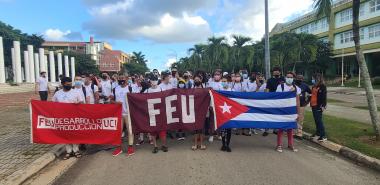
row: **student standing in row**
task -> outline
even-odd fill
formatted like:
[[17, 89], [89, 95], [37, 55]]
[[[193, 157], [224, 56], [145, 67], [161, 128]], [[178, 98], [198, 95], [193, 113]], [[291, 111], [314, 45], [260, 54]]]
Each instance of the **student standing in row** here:
[[311, 101], [310, 100], [310, 105], [312, 109], [313, 115], [315, 121], [316, 127], [316, 134], [313, 135], [319, 136], [318, 141], [322, 142], [327, 140], [325, 133], [325, 131], [322, 114], [325, 109], [326, 111], [327, 101], [327, 89], [324, 83], [324, 80], [321, 74], [317, 74], [313, 76], [312, 84], [313, 82]]
[[44, 72], [40, 72], [40, 77], [37, 79], [35, 87], [35, 91], [36, 95], [38, 91], [38, 93], [41, 101], [47, 101], [48, 97], [49, 90], [48, 81], [46, 77], [46, 72], [42, 71]]

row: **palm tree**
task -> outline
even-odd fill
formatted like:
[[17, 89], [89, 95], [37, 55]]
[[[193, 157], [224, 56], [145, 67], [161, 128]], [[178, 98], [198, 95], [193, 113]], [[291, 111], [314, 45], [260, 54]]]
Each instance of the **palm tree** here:
[[227, 44], [224, 43], [225, 39], [225, 37], [218, 37], [212, 36], [214, 37], [208, 38], [208, 40], [209, 44], [206, 50], [206, 53], [209, 59], [208, 71], [211, 72], [212, 68], [213, 65], [214, 67], [217, 63], [218, 68], [220, 68], [223, 61], [219, 61], [223, 58], [225, 62], [228, 58], [228, 48]]
[[[379, 118], [376, 101], [374, 97], [373, 88], [371, 81], [370, 76], [367, 65], [365, 61], [364, 55], [361, 49], [360, 44], [360, 33], [359, 18], [360, 0], [352, 0], [353, 22], [353, 38], [355, 45], [356, 54], [356, 58], [358, 62], [360, 68], [364, 83], [364, 87], [366, 92], [367, 101], [372, 124], [373, 128], [375, 132], [376, 140], [380, 140], [380, 125]], [[315, 4], [314, 8], [317, 10], [317, 15], [319, 19], [321, 16], [325, 16], [329, 19], [331, 14], [332, 0], [314, 0]]]
[[192, 48], [188, 49], [188, 52], [191, 53], [190, 60], [192, 60], [195, 65], [193, 65], [194, 71], [195, 73], [195, 69], [199, 69], [200, 68], [202, 63], [203, 63], [202, 60], [202, 55], [204, 54], [205, 48], [206, 46], [202, 44], [197, 44]]
[[239, 35], [232, 35], [233, 39], [234, 39], [233, 44], [233, 49], [234, 55], [233, 55], [235, 60], [233, 66], [233, 72], [235, 72], [235, 68], [237, 63], [241, 61], [240, 55], [243, 49], [243, 47], [247, 42], [251, 41], [251, 38]]
[[[297, 46], [298, 46], [296, 50], [297, 50], [298, 60], [299, 62], [308, 63], [315, 61], [318, 47], [318, 40], [316, 36], [311, 34], [301, 33], [300, 34], [296, 34], [296, 40]], [[295, 72], [296, 64], [298, 62], [294, 62], [293, 68], [293, 72]]]

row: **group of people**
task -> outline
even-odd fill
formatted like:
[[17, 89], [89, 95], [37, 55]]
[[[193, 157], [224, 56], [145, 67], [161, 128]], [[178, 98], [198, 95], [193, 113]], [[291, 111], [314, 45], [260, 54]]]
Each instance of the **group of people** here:
[[[167, 137], [180, 140], [184, 140], [187, 134], [184, 130], [170, 131], [161, 131], [157, 133], [132, 133], [131, 123], [128, 123], [128, 109], [126, 99], [127, 93], [150, 93], [159, 92], [175, 88], [209, 88], [220, 91], [253, 92], [263, 92], [267, 93], [276, 92], [285, 92], [294, 91], [297, 96], [297, 111], [298, 115], [297, 120], [298, 126], [296, 130], [290, 129], [286, 130], [288, 141], [288, 149], [295, 152], [297, 151], [293, 143], [294, 138], [302, 139], [302, 128], [304, 117], [305, 107], [310, 104], [313, 114], [316, 126], [316, 132], [313, 136], [318, 136], [318, 140], [322, 142], [326, 140], [325, 131], [322, 116], [323, 111], [326, 109], [327, 91], [322, 75], [318, 74], [313, 75], [312, 80], [312, 88], [305, 82], [303, 75], [296, 75], [292, 72], [287, 72], [283, 77], [280, 68], [276, 67], [272, 68], [272, 77], [267, 79], [260, 73], [253, 73], [249, 76], [247, 71], [243, 70], [233, 73], [224, 72], [221, 70], [215, 70], [212, 75], [201, 71], [194, 72], [187, 71], [180, 74], [174, 66], [170, 71], [160, 73], [155, 69], [151, 72], [143, 74], [136, 74], [128, 76], [123, 74], [119, 75], [115, 74], [110, 76], [106, 73], [102, 73], [100, 77], [92, 74], [74, 76], [74, 83], [70, 77], [60, 76], [60, 85], [56, 89], [51, 101], [67, 103], [100, 104], [107, 104], [111, 103], [122, 104], [123, 130], [122, 137], [128, 136], [127, 156], [135, 153], [134, 147], [145, 143], [150, 143], [153, 147], [152, 153], [156, 153], [160, 151], [168, 152]], [[257, 129], [250, 128], [240, 129], [228, 129], [214, 130], [211, 126], [210, 120], [211, 108], [207, 114], [203, 129], [192, 131], [193, 141], [192, 150], [205, 150], [206, 146], [204, 141], [206, 135], [211, 144], [215, 138], [222, 140], [221, 151], [231, 152], [230, 144], [232, 133], [249, 136], [253, 134], [257, 134]], [[45, 72], [41, 72], [36, 84], [36, 93], [39, 93], [41, 100], [46, 101], [50, 91]], [[73, 156], [81, 158], [80, 145], [76, 144], [66, 144], [66, 154], [63, 159], [67, 159]], [[283, 152], [283, 144], [282, 140], [284, 130], [279, 129], [272, 132], [277, 135], [277, 142], [276, 151]], [[115, 157], [123, 152], [122, 146], [118, 146], [112, 153]], [[268, 136], [270, 130], [266, 129], [262, 132], [262, 136]], [[161, 147], [158, 147], [157, 140], [161, 140]]]

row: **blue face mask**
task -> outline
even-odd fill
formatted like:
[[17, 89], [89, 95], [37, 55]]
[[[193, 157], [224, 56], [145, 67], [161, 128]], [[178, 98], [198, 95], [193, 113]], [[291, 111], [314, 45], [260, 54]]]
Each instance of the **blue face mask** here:
[[225, 88], [229, 85], [225, 82], [221, 82], [222, 87]]
[[128, 84], [132, 84], [132, 80], [128, 80]]
[[312, 79], [312, 84], [315, 84], [316, 83], [315, 79]]
[[82, 81], [75, 81], [74, 84], [76, 86], [82, 86]]

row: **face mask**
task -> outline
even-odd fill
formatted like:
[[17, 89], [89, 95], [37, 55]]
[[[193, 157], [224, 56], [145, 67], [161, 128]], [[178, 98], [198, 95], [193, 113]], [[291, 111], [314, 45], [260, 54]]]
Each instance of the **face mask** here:
[[118, 80], [118, 84], [120, 85], [124, 85], [125, 84], [125, 80]]
[[63, 89], [67, 90], [67, 91], [71, 89], [73, 87], [70, 85], [63, 85]]
[[155, 86], [158, 84], [158, 81], [151, 81], [151, 83], [154, 87]]
[[279, 78], [281, 76], [279, 75], [274, 75], [275, 78]]
[[221, 77], [220, 75], [215, 75], [214, 78], [214, 80], [219, 81]]
[[128, 80], [128, 84], [132, 84], [132, 80]]
[[172, 71], [172, 76], [175, 76], [177, 72], [176, 71]]
[[259, 83], [262, 84], [264, 83], [264, 80], [259, 80]]
[[108, 78], [106, 77], [108, 76], [104, 75], [102, 77], [104, 80]]
[[315, 79], [312, 79], [312, 84], [315, 84], [316, 83]]
[[241, 77], [235, 77], [235, 81], [237, 82], [241, 82]]
[[184, 88], [185, 86], [185, 84], [182, 84], [182, 83], [178, 85], [180, 89], [181, 88]]
[[221, 82], [221, 84], [223, 88], [227, 88], [228, 86], [227, 82]]
[[184, 76], [184, 79], [188, 79], [188, 76]]
[[246, 79], [248, 78], [248, 74], [243, 74], [243, 78]]
[[76, 86], [82, 86], [82, 81], [75, 81], [74, 84]]
[[301, 80], [295, 80], [295, 84], [300, 85], [301, 84]]
[[293, 78], [286, 78], [286, 83], [290, 85], [291, 84], [293, 83]]
[[194, 82], [195, 86], [200, 86], [201, 84], [201, 82], [200, 81], [196, 81]]

